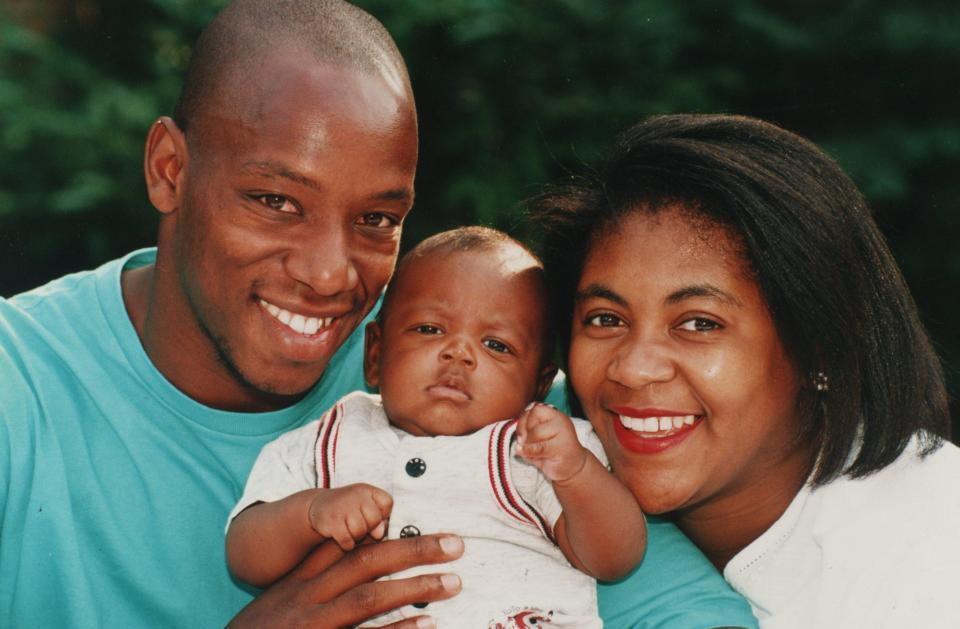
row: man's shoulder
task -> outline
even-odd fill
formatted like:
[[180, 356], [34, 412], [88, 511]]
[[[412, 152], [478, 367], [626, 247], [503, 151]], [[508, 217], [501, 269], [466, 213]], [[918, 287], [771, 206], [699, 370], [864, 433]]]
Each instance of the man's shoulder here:
[[107, 263], [97, 269], [70, 274], [33, 289], [6, 299], [0, 298], [0, 372], [2, 376], [5, 402], [18, 397], [38, 396], [44, 392], [49, 393], [57, 388], [57, 382], [69, 383], [82, 374], [91, 361], [102, 362], [118, 350], [117, 343], [112, 341], [110, 318], [125, 314], [119, 284], [119, 273], [127, 257]]
[[89, 315], [88, 309], [95, 307], [104, 292], [115, 292], [115, 298], [120, 299], [119, 275], [125, 265], [132, 262], [139, 265], [152, 262], [153, 250], [148, 249], [133, 252], [120, 258], [108, 261], [97, 268], [71, 273], [52, 280], [44, 284], [6, 299], [0, 298], [0, 321], [16, 324], [42, 324], [51, 317], [60, 320], [64, 315], [76, 317], [75, 323], [82, 323]]

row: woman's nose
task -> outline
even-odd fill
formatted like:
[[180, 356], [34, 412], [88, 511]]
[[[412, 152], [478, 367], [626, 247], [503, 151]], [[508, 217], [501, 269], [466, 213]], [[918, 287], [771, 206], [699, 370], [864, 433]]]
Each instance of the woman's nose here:
[[667, 382], [673, 379], [676, 374], [675, 363], [666, 348], [655, 342], [633, 338], [628, 338], [626, 343], [615, 352], [607, 368], [607, 379], [630, 388], [640, 388], [648, 384], [659, 382]]

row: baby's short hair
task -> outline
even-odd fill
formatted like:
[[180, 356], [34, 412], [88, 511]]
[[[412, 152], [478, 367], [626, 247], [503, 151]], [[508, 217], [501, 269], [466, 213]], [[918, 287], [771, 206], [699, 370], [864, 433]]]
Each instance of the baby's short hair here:
[[[426, 256], [452, 252], [475, 252], [492, 251], [503, 246], [515, 246], [526, 252], [542, 271], [543, 265], [541, 259], [526, 245], [502, 231], [484, 226], [464, 226], [439, 233], [425, 239], [416, 245], [399, 260], [392, 280], [387, 286], [377, 318], [378, 322], [382, 324], [394, 294], [394, 288], [397, 284], [396, 279], [411, 262]], [[555, 328], [552, 316], [545, 304], [544, 339], [544, 354], [547, 360], [554, 356]], [[546, 290], [546, 280], [541, 272], [540, 279]]]

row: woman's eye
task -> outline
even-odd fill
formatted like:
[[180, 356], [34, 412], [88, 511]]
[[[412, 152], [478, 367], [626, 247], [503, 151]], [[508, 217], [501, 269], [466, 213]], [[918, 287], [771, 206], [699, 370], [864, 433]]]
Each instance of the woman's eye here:
[[608, 313], [594, 315], [586, 318], [584, 322], [585, 326], [604, 327], [618, 327], [623, 325], [623, 321], [618, 316]]
[[415, 327], [415, 331], [421, 334], [428, 335], [437, 335], [443, 333], [439, 327], [432, 325], [423, 324]]
[[397, 225], [397, 221], [393, 218], [383, 213], [377, 212], [373, 212], [362, 215], [358, 220], [358, 224], [359, 224], [365, 227], [382, 228], [390, 228]]
[[678, 327], [680, 329], [693, 332], [707, 332], [716, 330], [722, 328], [722, 325], [717, 322], [707, 318], [701, 317], [695, 317], [682, 322]]
[[495, 339], [486, 339], [482, 341], [484, 346], [493, 351], [499, 353], [510, 353], [510, 348], [505, 344]]
[[254, 197], [257, 201], [271, 209], [287, 213], [297, 213], [298, 211], [296, 207], [288, 198], [281, 195], [271, 194], [265, 194]]

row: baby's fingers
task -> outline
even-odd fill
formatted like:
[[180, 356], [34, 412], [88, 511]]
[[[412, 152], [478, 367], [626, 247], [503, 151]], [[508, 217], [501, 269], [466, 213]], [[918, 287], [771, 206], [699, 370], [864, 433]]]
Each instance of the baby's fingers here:
[[392, 510], [392, 505], [393, 503], [391, 495], [385, 491], [379, 488], [371, 486], [371, 497], [373, 502], [376, 506], [382, 519], [388, 518]]
[[[365, 523], [363, 534], [369, 533], [376, 539], [381, 539], [385, 531], [385, 525], [386, 519], [379, 505], [372, 500], [361, 505], [360, 513]], [[360, 537], [355, 538], [360, 540]]]
[[356, 546], [355, 537], [351, 528], [350, 520], [352, 516], [347, 516], [342, 523], [341, 523], [328, 533], [328, 537], [332, 538], [336, 542], [339, 547], [345, 551], [350, 551]]

